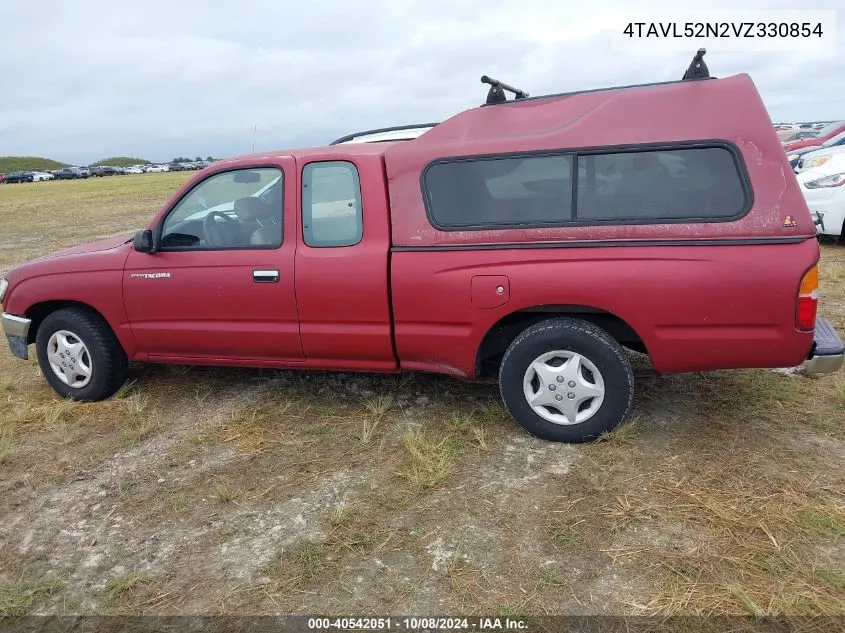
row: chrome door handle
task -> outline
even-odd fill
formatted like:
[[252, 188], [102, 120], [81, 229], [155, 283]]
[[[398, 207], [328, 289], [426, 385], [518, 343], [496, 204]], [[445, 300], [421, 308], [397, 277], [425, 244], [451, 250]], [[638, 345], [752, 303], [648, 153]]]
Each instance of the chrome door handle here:
[[253, 270], [253, 278], [255, 282], [264, 283], [277, 283], [280, 279], [280, 274], [278, 269], [272, 270], [266, 269], [268, 270]]

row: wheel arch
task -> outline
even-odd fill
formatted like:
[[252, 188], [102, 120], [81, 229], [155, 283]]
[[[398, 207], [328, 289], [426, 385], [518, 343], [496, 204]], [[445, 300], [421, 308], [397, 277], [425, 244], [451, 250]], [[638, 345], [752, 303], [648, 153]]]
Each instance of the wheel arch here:
[[601, 328], [626, 348], [642, 353], [649, 354], [646, 344], [634, 327], [616, 314], [603, 309], [585, 305], [569, 304], [556, 304], [529, 307], [514, 311], [502, 317], [489, 328], [482, 339], [477, 351], [475, 369], [476, 377], [483, 379], [496, 377], [502, 357], [510, 344], [521, 332], [535, 323], [551, 318], [562, 317], [580, 318]]
[[101, 312], [93, 306], [84, 302], [73, 300], [48, 300], [33, 304], [25, 311], [25, 315], [31, 322], [27, 339], [28, 344], [34, 343], [36, 338], [37, 332], [41, 324], [47, 316], [61, 309], [70, 308], [77, 308], [86, 310], [97, 314], [112, 330], [119, 342], [121, 341], [111, 325]]

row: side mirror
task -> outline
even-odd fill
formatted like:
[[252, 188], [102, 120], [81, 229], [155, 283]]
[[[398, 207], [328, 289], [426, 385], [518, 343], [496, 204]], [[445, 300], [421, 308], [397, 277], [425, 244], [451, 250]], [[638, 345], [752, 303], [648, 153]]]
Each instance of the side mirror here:
[[140, 230], [135, 233], [134, 240], [134, 247], [136, 251], [144, 253], [154, 253], [153, 235], [152, 231], [148, 229]]

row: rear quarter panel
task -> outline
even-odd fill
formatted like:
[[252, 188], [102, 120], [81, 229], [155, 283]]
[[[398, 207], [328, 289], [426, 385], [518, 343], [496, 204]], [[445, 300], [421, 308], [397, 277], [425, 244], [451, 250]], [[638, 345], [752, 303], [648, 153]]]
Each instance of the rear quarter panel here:
[[[645, 343], [656, 371], [663, 373], [753, 367], [796, 366], [806, 359], [814, 335], [794, 329], [797, 292], [804, 272], [818, 261], [819, 249], [815, 238], [798, 243], [725, 246], [628, 246], [490, 250], [394, 251], [392, 269], [396, 348], [404, 369], [443, 372], [465, 377], [474, 377], [478, 349], [485, 334], [501, 319], [516, 311], [552, 304], [588, 306], [611, 313], [628, 323]], [[507, 302], [494, 308], [474, 307], [471, 295], [472, 278], [478, 275], [505, 275], [509, 283]]]

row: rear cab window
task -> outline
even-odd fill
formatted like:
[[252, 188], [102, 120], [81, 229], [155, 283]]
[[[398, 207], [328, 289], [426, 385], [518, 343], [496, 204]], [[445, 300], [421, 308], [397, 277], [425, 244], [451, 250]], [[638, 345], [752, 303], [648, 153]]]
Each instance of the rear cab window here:
[[304, 166], [302, 174], [302, 208], [303, 236], [305, 244], [310, 247], [338, 247], [358, 245], [363, 236], [363, 215], [360, 183], [358, 171], [353, 163], [346, 161], [325, 161], [310, 163]]

